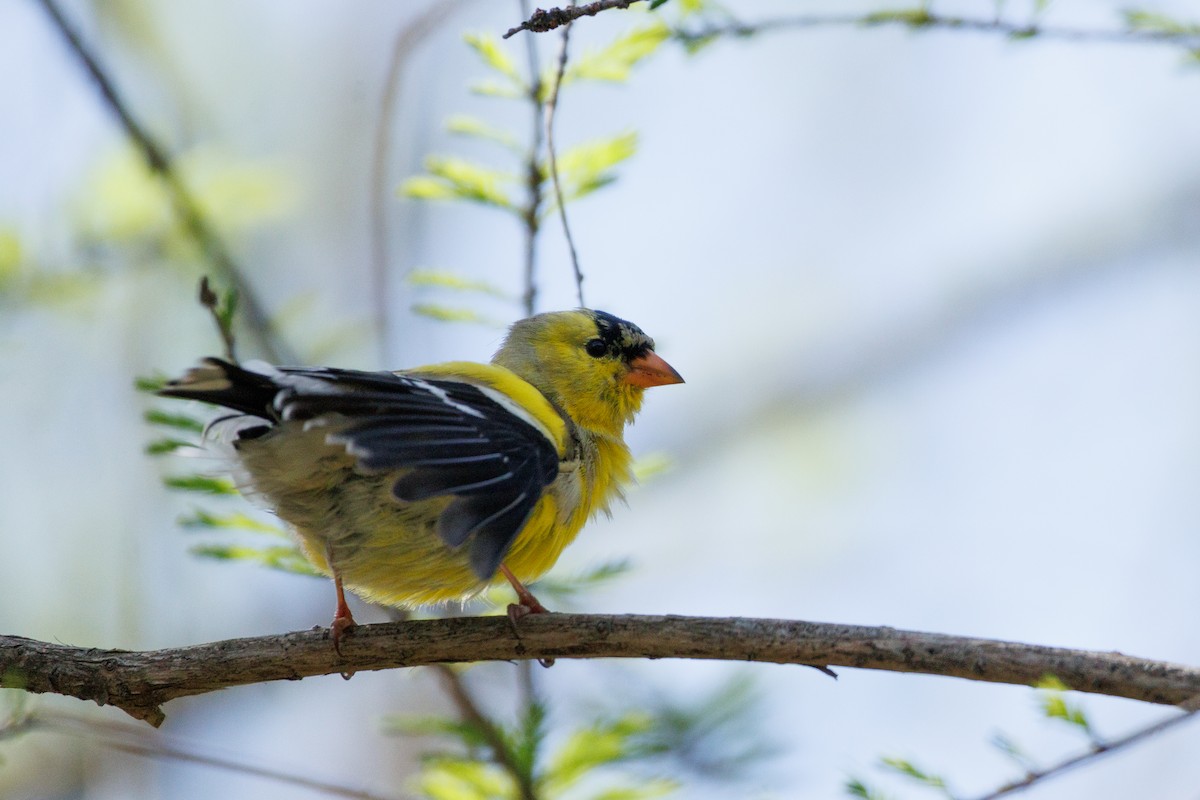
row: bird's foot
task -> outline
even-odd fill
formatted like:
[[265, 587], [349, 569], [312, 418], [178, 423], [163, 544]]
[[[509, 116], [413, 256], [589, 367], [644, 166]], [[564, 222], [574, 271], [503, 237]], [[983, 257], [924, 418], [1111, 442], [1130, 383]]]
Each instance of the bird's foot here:
[[[527, 615], [551, 613], [505, 565], [501, 564], [500, 571], [510, 583], [517, 595], [519, 602], [507, 605], [507, 615], [515, 636], [520, 639], [520, 635], [517, 622]], [[546, 668], [552, 667], [556, 660], [552, 658], [539, 658], [537, 662]]]
[[348, 631], [354, 628], [357, 624], [347, 610], [344, 614], [340, 613], [333, 619], [330, 625], [331, 636], [335, 650], [339, 656], [343, 655], [340, 645], [342, 637]]

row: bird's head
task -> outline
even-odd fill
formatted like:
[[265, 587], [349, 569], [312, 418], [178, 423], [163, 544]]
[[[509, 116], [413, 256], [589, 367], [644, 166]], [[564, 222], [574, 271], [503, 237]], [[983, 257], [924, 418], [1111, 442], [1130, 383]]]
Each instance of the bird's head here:
[[644, 390], [650, 387], [684, 382], [679, 374], [655, 352], [653, 340], [634, 324], [602, 311], [579, 309], [571, 311], [544, 313], [516, 322], [493, 359], [494, 363], [508, 368], [540, 390], [582, 427], [617, 436], [640, 408]]

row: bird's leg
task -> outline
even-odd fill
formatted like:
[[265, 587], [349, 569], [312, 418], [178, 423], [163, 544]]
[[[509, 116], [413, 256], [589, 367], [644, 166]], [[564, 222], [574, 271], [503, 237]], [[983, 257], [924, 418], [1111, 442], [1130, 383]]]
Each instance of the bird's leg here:
[[342, 579], [340, 573], [334, 564], [332, 543], [327, 544], [326, 553], [327, 562], [333, 576], [337, 598], [337, 605], [334, 618], [330, 625], [334, 648], [338, 655], [342, 655], [340, 648], [340, 639], [344, 632], [356, 625], [346, 600]]
[[[517, 629], [517, 621], [523, 617], [531, 614], [550, 613], [511, 571], [507, 566], [502, 563], [499, 568], [501, 572], [514, 588], [520, 602], [507, 605], [507, 614], [514, 633], [519, 639], [519, 633]], [[556, 660], [552, 658], [539, 658], [537, 662], [546, 668], [552, 667]]]
[[512, 586], [516, 593], [520, 602], [519, 604], [509, 604], [508, 611], [510, 618], [518, 619], [529, 614], [544, 613], [549, 613], [548, 609], [544, 607], [521, 581], [517, 578], [503, 562], [498, 569]]

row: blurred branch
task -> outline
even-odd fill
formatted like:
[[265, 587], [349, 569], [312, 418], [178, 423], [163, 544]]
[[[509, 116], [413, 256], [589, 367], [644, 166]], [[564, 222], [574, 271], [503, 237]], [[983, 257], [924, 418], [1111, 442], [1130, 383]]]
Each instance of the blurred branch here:
[[339, 785], [302, 777], [279, 770], [265, 768], [227, 758], [202, 754], [196, 745], [165, 739], [161, 734], [149, 737], [145, 728], [129, 724], [88, 719], [77, 715], [39, 711], [28, 714], [13, 722], [0, 728], [0, 739], [29, 733], [46, 732], [85, 738], [90, 742], [116, 750], [151, 758], [173, 760], [202, 765], [263, 778], [333, 796], [361, 800], [389, 800], [383, 796]]
[[1197, 713], [1197, 697], [1183, 704], [1187, 709], [1184, 713], [1167, 718], [1118, 739], [1096, 745], [1085, 753], [1066, 759], [1051, 767], [1044, 769], [1030, 771], [1024, 778], [1005, 785], [979, 798], [979, 800], [995, 800], [1006, 795], [1024, 790], [1045, 779], [1056, 776], [1068, 770], [1081, 766], [1158, 734], [1189, 720]]
[[583, 16], [593, 16], [599, 12], [613, 8], [627, 9], [631, 4], [640, 0], [600, 0], [582, 5], [572, 5], [567, 8], [536, 9], [532, 15], [526, 14], [527, 19], [519, 25], [508, 30], [502, 37], [506, 39], [521, 31], [540, 32], [547, 32], [569, 24], [574, 20]]
[[435, 0], [399, 31], [394, 41], [379, 104], [379, 118], [375, 128], [369, 193], [372, 257], [372, 298], [377, 342], [385, 367], [391, 360], [388, 339], [393, 298], [389, 279], [392, 272], [388, 250], [386, 203], [394, 198], [388, 187], [389, 174], [387, 164], [390, 151], [392, 127], [405, 66], [417, 47], [433, 32], [446, 24], [457, 11], [466, 5], [466, 0]]
[[674, 38], [686, 44], [702, 43], [720, 37], [746, 37], [764, 33], [792, 29], [850, 27], [874, 28], [879, 27], [905, 27], [911, 30], [953, 30], [996, 34], [1017, 40], [1036, 38], [1085, 43], [1128, 43], [1137, 44], [1160, 43], [1175, 44], [1190, 48], [1200, 47], [1200, 32], [1186, 29], [1173, 30], [1137, 27], [1098, 29], [1085, 29], [1041, 25], [1033, 21], [1023, 23], [1007, 21], [998, 17], [972, 18], [937, 14], [925, 9], [874, 12], [858, 15], [802, 15], [783, 17], [748, 23], [734, 21], [718, 24], [702, 25], [692, 29], [681, 28], [674, 30]]
[[447, 692], [458, 709], [463, 721], [473, 726], [485, 740], [492, 753], [493, 761], [509, 773], [518, 789], [521, 800], [538, 800], [538, 796], [533, 785], [532, 776], [516, 763], [501, 731], [483, 712], [465, 683], [463, 675], [448, 664], [435, 664]]
[[281, 361], [281, 348], [274, 334], [273, 326], [262, 304], [220, 237], [207, 220], [176, 170], [166, 150], [133, 115], [128, 105], [118, 93], [112, 81], [63, 14], [54, 0], [38, 0], [72, 52], [84, 66], [104, 101], [116, 116], [127, 135], [141, 153], [150, 169], [159, 176], [170, 195], [175, 211], [184, 227], [222, 279], [234, 288], [244, 305], [246, 323], [265, 356], [274, 361]]
[[[561, 223], [571, 259], [580, 307], [586, 307], [583, 290], [584, 277], [582, 273], [576, 248], [569, 224], [558, 168], [557, 154], [554, 139], [554, 126], [557, 113], [559, 95], [568, 58], [570, 23], [562, 29], [560, 50], [553, 85], [545, 104], [546, 118], [545, 124], [548, 161]], [[576, 8], [573, 2], [571, 8]]]
[[34, 693], [55, 693], [115, 706], [157, 727], [166, 718], [160, 706], [170, 700], [236, 686], [275, 680], [297, 680], [310, 676], [454, 662], [615, 657], [734, 660], [803, 665], [819, 664], [946, 676], [1031, 686], [1050, 673], [1071, 689], [1176, 706], [1200, 695], [1200, 668], [1122, 655], [878, 627], [765, 619], [622, 615], [581, 615], [554, 613], [523, 617], [516, 631], [506, 617], [476, 617], [398, 622], [360, 626], [342, 640], [342, 657], [333, 649], [326, 629], [226, 641], [167, 650], [137, 652], [77, 647], [0, 635], [0, 687], [21, 688]]

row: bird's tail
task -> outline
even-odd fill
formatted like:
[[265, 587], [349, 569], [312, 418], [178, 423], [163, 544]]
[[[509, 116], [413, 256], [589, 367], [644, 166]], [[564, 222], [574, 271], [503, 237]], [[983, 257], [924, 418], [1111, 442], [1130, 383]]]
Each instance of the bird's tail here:
[[277, 416], [273, 411], [273, 402], [281, 388], [270, 375], [252, 371], [221, 359], [210, 357], [204, 359], [180, 378], [170, 382], [157, 393], [162, 396], [196, 400], [227, 408], [267, 420], [274, 420]]

